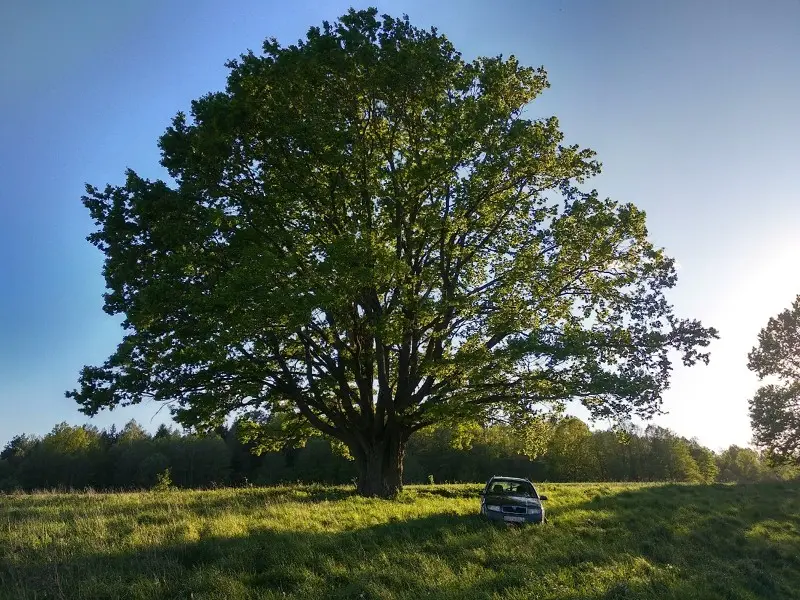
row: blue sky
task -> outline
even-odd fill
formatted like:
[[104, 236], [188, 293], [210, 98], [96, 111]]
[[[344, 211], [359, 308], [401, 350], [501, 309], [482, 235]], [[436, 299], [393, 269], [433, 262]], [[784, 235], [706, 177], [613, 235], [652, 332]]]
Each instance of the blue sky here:
[[[190, 1], [4, 0], [0, 10], [0, 445], [17, 432], [46, 433], [57, 421], [86, 421], [62, 392], [74, 386], [80, 366], [103, 361], [121, 337], [117, 321], [102, 312], [101, 254], [84, 240], [93, 225], [80, 202], [83, 184], [121, 183], [126, 166], [148, 177], [161, 176], [156, 141], [175, 112], [186, 108], [194, 97], [224, 87], [224, 62], [249, 48], [258, 50], [265, 36], [290, 44], [303, 36], [308, 27], [341, 15], [350, 6], [375, 6], [394, 15], [408, 13], [415, 25], [439, 27], [467, 57], [514, 53], [523, 63], [547, 67], [552, 86], [532, 108], [533, 115], [558, 115], [568, 140], [597, 150], [605, 172], [593, 182], [601, 193], [646, 209], [652, 239], [679, 260], [681, 280], [671, 297], [679, 313], [698, 318], [720, 330], [709, 367], [677, 368], [658, 423], [715, 448], [751, 440], [746, 403], [758, 383], [746, 368], [746, 355], [764, 323], [800, 293], [800, 193], [795, 178], [800, 160], [800, 0], [724, 0], [652, 2], [538, 1], [365, 2], [233, 0], [229, 2]], [[96, 416], [96, 425], [120, 424], [134, 417], [153, 429], [167, 414], [152, 404]]]

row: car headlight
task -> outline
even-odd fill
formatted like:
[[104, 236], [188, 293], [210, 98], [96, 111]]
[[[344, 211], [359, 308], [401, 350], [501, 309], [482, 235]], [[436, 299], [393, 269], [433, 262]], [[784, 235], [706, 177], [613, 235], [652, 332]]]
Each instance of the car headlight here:
[[486, 509], [489, 511], [501, 512], [501, 507], [498, 505], [486, 505]]
[[530, 514], [540, 514], [542, 511], [541, 507], [535, 506], [529, 506], [527, 509], [527, 513]]

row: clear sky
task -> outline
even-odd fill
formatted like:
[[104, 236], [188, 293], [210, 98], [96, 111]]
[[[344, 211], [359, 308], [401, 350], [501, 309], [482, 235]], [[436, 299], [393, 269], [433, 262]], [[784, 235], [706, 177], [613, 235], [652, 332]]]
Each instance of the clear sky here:
[[[531, 108], [536, 115], [558, 115], [568, 140], [597, 150], [605, 172], [593, 182], [601, 193], [646, 209], [652, 239], [680, 261], [679, 285], [671, 296], [680, 314], [699, 318], [720, 330], [709, 367], [676, 368], [659, 423], [716, 448], [750, 442], [747, 400], [758, 383], [746, 368], [746, 355], [767, 318], [788, 306], [800, 289], [800, 194], [796, 180], [800, 165], [800, 0], [673, 0], [661, 2], [624, 1], [496, 0], [344, 2], [334, 1], [77, 0], [4, 0], [0, 5], [0, 445], [20, 431], [43, 434], [59, 421], [86, 421], [62, 392], [74, 387], [80, 366], [103, 361], [121, 337], [118, 322], [102, 313], [101, 254], [84, 240], [93, 225], [80, 201], [83, 183], [121, 183], [126, 166], [149, 178], [161, 176], [156, 141], [176, 111], [186, 109], [193, 98], [224, 87], [225, 61], [273, 36], [291, 44], [324, 19], [333, 20], [351, 5], [408, 15], [417, 26], [436, 26], [468, 57], [513, 53], [524, 63], [547, 67], [553, 87]], [[133, 416], [152, 429], [166, 417], [155, 405], [145, 405], [95, 417], [96, 425], [122, 424]]]

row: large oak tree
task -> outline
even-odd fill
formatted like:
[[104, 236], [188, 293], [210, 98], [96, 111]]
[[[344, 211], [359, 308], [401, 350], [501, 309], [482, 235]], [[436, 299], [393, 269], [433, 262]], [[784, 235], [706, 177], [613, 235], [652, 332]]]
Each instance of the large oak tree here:
[[658, 412], [671, 369], [671, 351], [677, 351], [687, 365], [709, 358], [703, 350], [716, 333], [696, 321], [677, 319], [663, 292], [677, 283], [673, 261], [648, 241], [644, 214], [631, 204], [618, 204], [581, 185], [600, 170], [592, 151], [564, 143], [556, 118], [527, 119], [525, 109], [548, 85], [544, 70], [521, 66], [513, 56], [465, 61], [444, 36], [367, 9], [310, 29], [305, 39], [288, 47], [268, 39], [261, 54], [249, 53], [231, 62], [227, 88], [193, 101], [189, 118], [180, 112], [160, 140], [162, 163], [174, 181], [148, 181], [129, 171], [123, 186], [89, 187], [84, 200], [98, 228], [89, 238], [105, 255], [106, 312], [125, 316], [123, 341], [103, 366], [83, 368], [79, 389], [69, 393], [87, 414], [149, 398], [172, 403], [175, 418], [188, 426], [211, 427], [233, 414], [262, 412], [287, 433], [308, 426], [343, 443], [359, 466], [361, 494], [392, 495], [401, 488], [404, 444], [415, 431], [438, 422], [497, 417], [518, 422], [572, 399], [580, 399], [594, 417], [648, 417]]
[[790, 307], [769, 320], [758, 336], [758, 345], [750, 351], [748, 367], [762, 379], [766, 378], [774, 381], [759, 388], [750, 402], [750, 416], [756, 445], [766, 450], [769, 458], [775, 463], [800, 461], [800, 295]]

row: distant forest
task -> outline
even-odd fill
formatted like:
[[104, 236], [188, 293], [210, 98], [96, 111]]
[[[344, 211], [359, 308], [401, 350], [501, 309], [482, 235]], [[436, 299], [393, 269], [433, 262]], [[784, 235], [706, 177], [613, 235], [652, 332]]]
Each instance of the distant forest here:
[[[293, 482], [351, 484], [357, 476], [355, 465], [324, 438], [312, 438], [302, 447], [255, 455], [251, 446], [241, 442], [234, 426], [209, 434], [182, 433], [162, 425], [153, 436], [133, 420], [122, 429], [101, 430], [90, 425], [71, 426], [63, 422], [42, 438], [23, 434], [13, 438], [0, 453], [0, 491], [66, 489], [126, 490], [170, 486], [185, 488], [276, 484]], [[581, 420], [569, 417], [547, 426], [536, 458], [528, 458], [531, 453], [517, 430], [505, 425], [465, 428], [438, 427], [417, 433], [410, 439], [405, 458], [404, 480], [408, 483], [480, 482], [495, 474], [525, 476], [536, 482], [603, 481], [669, 481], [702, 483], [725, 482], [750, 482], [798, 477], [797, 468], [772, 468], [752, 449], [732, 446], [720, 454], [656, 425], [624, 432], [593, 431]]]

